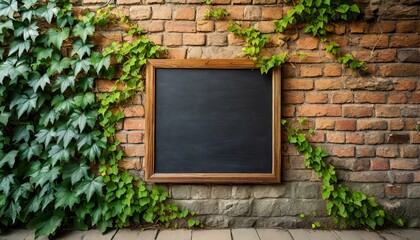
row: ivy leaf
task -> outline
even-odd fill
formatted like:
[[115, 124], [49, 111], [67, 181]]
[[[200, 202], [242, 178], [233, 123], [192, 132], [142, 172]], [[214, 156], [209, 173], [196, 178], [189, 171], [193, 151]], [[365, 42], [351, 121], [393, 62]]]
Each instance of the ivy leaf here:
[[27, 199], [29, 194], [32, 189], [32, 187], [30, 183], [28, 182], [24, 182], [26, 183], [21, 184], [16, 188], [13, 191], [12, 196], [15, 202], [18, 202], [19, 198], [22, 197], [26, 199]]
[[36, 55], [37, 61], [39, 61], [43, 59], [47, 59], [52, 57], [52, 55], [53, 49], [51, 48], [35, 47], [33, 51], [34, 51], [35, 55]]
[[75, 163], [72, 163], [65, 166], [65, 168], [63, 168], [63, 179], [67, 179], [70, 178], [71, 180], [71, 184], [73, 185], [79, 182], [83, 177], [87, 177], [88, 175], [88, 171], [90, 168], [91, 167], [87, 166], [83, 161], [80, 165]]
[[36, 135], [36, 141], [38, 141], [40, 143], [44, 143], [45, 147], [46, 148], [51, 141], [56, 135], [56, 133], [54, 129], [52, 128], [48, 129], [43, 129], [39, 130], [39, 131]]
[[82, 70], [86, 73], [88, 73], [91, 65], [89, 60], [88, 59], [84, 59], [79, 61], [78, 61], [72, 66], [74, 71], [74, 75], [75, 75], [79, 74]]
[[358, 6], [356, 5], [358, 4], [354, 4], [350, 6], [350, 11], [357, 13], [360, 13], [360, 10]]
[[30, 97], [27, 95], [18, 95], [12, 100], [10, 104], [10, 108], [13, 108], [15, 105], [18, 112], [18, 118], [20, 118], [25, 112], [28, 114], [34, 109], [35, 109], [37, 104], [38, 96], [36, 93], [33, 93]]
[[87, 37], [93, 35], [93, 34], [95, 31], [95, 27], [89, 24], [85, 24], [81, 22], [79, 22], [75, 27], [74, 25], [73, 31], [73, 35], [75, 36], [79, 36], [83, 42], [84, 44], [86, 41]]
[[34, 11], [32, 10], [28, 10], [26, 11], [22, 11], [21, 14], [22, 21], [25, 21], [27, 19], [30, 23], [34, 14]]
[[1, 172], [0, 175], [0, 190], [3, 191], [6, 196], [10, 195], [9, 194], [10, 189], [12, 184], [15, 184], [14, 175], [15, 174], [3, 175], [5, 173]]
[[20, 145], [19, 150], [21, 153], [20, 159], [24, 159], [26, 156], [26, 158], [28, 161], [34, 156], [38, 156], [41, 154], [42, 150], [42, 145], [36, 142], [32, 142], [30, 146], [26, 143]]
[[1, 111], [0, 116], [0, 123], [1, 123], [5, 126], [6, 126], [11, 115], [11, 113], [9, 112]]
[[85, 44], [79, 39], [80, 40], [76, 40], [73, 44], [73, 50], [72, 48], [71, 56], [75, 55], [76, 53], [79, 57], [79, 59], [82, 59], [84, 55], [90, 56], [91, 54], [91, 49], [93, 46], [93, 44]]
[[340, 4], [336, 10], [337, 12], [345, 14], [343, 13], [346, 13], [349, 9], [350, 8], [349, 5], [345, 4], [341, 4], [341, 6]]
[[60, 225], [65, 216], [65, 211], [63, 210], [56, 210], [51, 215], [51, 211], [42, 212], [42, 213], [38, 215], [35, 219], [28, 223], [28, 227], [32, 229], [36, 229], [35, 234], [35, 238], [37, 238], [41, 236], [47, 236], [53, 234]]
[[90, 61], [93, 65], [98, 75], [102, 68], [108, 69], [110, 65], [110, 57], [109, 55], [104, 57], [99, 53], [95, 53], [90, 57]]
[[55, 166], [58, 161], [68, 161], [70, 158], [70, 150], [67, 148], [63, 148], [58, 145], [55, 145], [49, 150], [48, 155], [49, 153], [48, 157], [51, 158], [51, 165], [54, 166]]
[[18, 1], [14, 0], [4, 0], [0, 2], [0, 17], [5, 16], [11, 19], [14, 19], [14, 13], [18, 11]]
[[99, 157], [101, 155], [101, 151], [99, 145], [97, 143], [93, 143], [93, 144], [83, 151], [82, 155], [86, 157], [90, 160], [92, 161], [95, 160], [95, 157]]
[[23, 4], [24, 8], [28, 9], [32, 7], [37, 1], [38, 0], [23, 0], [21, 1], [25, 4], [24, 5]]
[[59, 119], [59, 113], [53, 109], [49, 110], [51, 111], [45, 111], [41, 112], [40, 116], [41, 116], [40, 120], [40, 124], [45, 125], [43, 126], [48, 126], [49, 123], [54, 124], [55, 121]]
[[8, 205], [5, 209], [4, 214], [3, 214], [6, 218], [9, 217], [11, 218], [13, 223], [15, 222], [16, 218], [20, 212], [21, 211], [21, 207], [19, 203], [14, 201], [10, 201]]
[[62, 140], [64, 148], [67, 148], [72, 139], [76, 139], [77, 141], [78, 135], [74, 128], [72, 127], [62, 127], [58, 129], [57, 134], [57, 143], [60, 143]]
[[43, 90], [44, 90], [45, 86], [50, 83], [49, 75], [45, 74], [41, 76], [37, 71], [35, 71], [30, 75], [28, 84], [32, 87], [34, 92], [36, 92], [39, 87]]
[[56, 190], [55, 197], [56, 201], [55, 202], [55, 206], [54, 204], [55, 209], [62, 207], [67, 208], [65, 207], [69, 207], [71, 209], [74, 205], [75, 203], [79, 203], [79, 199], [75, 194], [74, 192], [64, 187], [60, 187]]
[[39, 17], [43, 17], [48, 23], [51, 23], [53, 17], [56, 16], [60, 9], [59, 6], [58, 8], [54, 2], [48, 2], [48, 4], [44, 4], [36, 9], [36, 12]]
[[29, 125], [21, 125], [17, 127], [13, 136], [13, 141], [14, 143], [18, 143], [19, 141], [24, 140], [24, 142], [28, 142], [30, 137], [30, 132], [34, 132], [34, 127], [35, 126], [27, 124]]
[[95, 103], [95, 97], [94, 93], [90, 92], [89, 92], [85, 94], [78, 94], [74, 97], [74, 101], [77, 107], [82, 107], [80, 108], [85, 109], [87, 106], [92, 104]]
[[87, 201], [91, 201], [90, 200], [94, 193], [97, 193], [98, 195], [102, 195], [102, 190], [103, 184], [102, 177], [97, 177], [97, 178], [90, 180], [84, 181], [77, 185], [76, 189], [76, 195], [78, 196], [82, 194], [82, 193], [86, 194]]
[[53, 57], [51, 61], [51, 65], [49, 70], [47, 71], [51, 74], [64, 72], [63, 71], [63, 70], [69, 68], [71, 64], [71, 59], [66, 57], [66, 58], [61, 59]]
[[77, 81], [77, 85], [81, 87], [84, 90], [82, 91], [87, 91], [88, 88], [91, 89], [93, 88], [94, 80], [94, 78], [92, 77], [84, 77], [82, 78]]
[[70, 120], [72, 121], [72, 126], [76, 128], [78, 127], [81, 133], [83, 131], [85, 127], [87, 122], [87, 118], [85, 114], [80, 112], [80, 111], [75, 112], [70, 116]]
[[25, 212], [29, 213], [32, 212], [36, 212], [40, 209], [41, 205], [41, 200], [42, 200], [40, 196], [39, 195], [35, 195], [30, 201], [28, 205], [26, 207]]
[[2, 168], [6, 163], [8, 164], [10, 168], [12, 168], [15, 162], [15, 159], [17, 155], [18, 151], [17, 150], [13, 150], [4, 155], [0, 161], [0, 168]]
[[64, 99], [64, 97], [63, 97], [61, 102], [58, 102], [54, 103], [54, 99], [59, 96], [55, 96], [57, 97], [54, 97], [52, 105], [53, 104], [55, 106], [55, 110], [59, 112], [63, 112], [63, 113], [67, 114], [72, 110], [73, 110], [75, 106], [74, 101], [75, 100], [68, 98], [70, 99]]
[[23, 25], [16, 29], [14, 33], [15, 37], [22, 36], [23, 34], [23, 39], [26, 41], [29, 37], [33, 41], [35, 41], [36, 37], [39, 36], [38, 27], [36, 22], [34, 22], [27, 26]]
[[15, 40], [10, 43], [10, 48], [8, 56], [11, 56], [13, 53], [18, 52], [18, 56], [20, 57], [26, 50], [27, 53], [31, 46], [31, 41], [29, 40], [22, 41], [20, 40]]
[[70, 88], [74, 89], [75, 81], [76, 77], [71, 75], [59, 75], [53, 85], [53, 91], [55, 91], [58, 89], [60, 89], [61, 93], [64, 93], [68, 87], [72, 87]]
[[30, 182], [36, 186], [42, 186], [46, 183], [48, 182], [52, 182], [56, 179], [57, 179], [60, 174], [60, 167], [55, 167], [51, 169], [47, 166], [45, 166], [39, 170], [35, 172], [30, 175]]
[[57, 49], [61, 49], [62, 44], [64, 41], [64, 40], [68, 38], [70, 30], [68, 29], [70, 28], [63, 28], [60, 30], [51, 28], [47, 31], [48, 39], [48, 44], [50, 44], [54, 45]]

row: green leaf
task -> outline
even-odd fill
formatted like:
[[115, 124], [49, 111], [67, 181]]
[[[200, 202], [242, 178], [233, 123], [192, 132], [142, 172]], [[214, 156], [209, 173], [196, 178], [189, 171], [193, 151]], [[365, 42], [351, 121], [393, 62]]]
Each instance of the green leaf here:
[[87, 74], [90, 69], [91, 64], [90, 61], [88, 59], [84, 59], [84, 60], [77, 61], [72, 67], [74, 69], [75, 73], [74, 73], [75, 75], [79, 74], [82, 70]]
[[70, 150], [67, 148], [63, 148], [59, 145], [54, 145], [48, 152], [48, 156], [51, 160], [51, 165], [54, 166], [55, 166], [58, 161], [69, 161], [70, 157]]
[[53, 49], [51, 48], [35, 47], [33, 51], [34, 51], [35, 55], [36, 55], [37, 61], [39, 61], [43, 59], [47, 59], [52, 57], [52, 55]]
[[86, 194], [87, 201], [91, 201], [90, 200], [94, 193], [99, 194], [97, 195], [102, 195], [102, 188], [103, 184], [102, 177], [98, 177], [96, 178], [91, 180], [87, 180], [82, 182], [77, 185], [75, 190], [76, 192], [77, 197], [78, 196], [82, 194]]
[[30, 137], [30, 132], [34, 132], [34, 127], [31, 125], [21, 125], [17, 127], [13, 136], [13, 142], [17, 143], [22, 140], [24, 140], [24, 142], [28, 142]]
[[55, 167], [51, 169], [47, 166], [45, 166], [39, 170], [35, 172], [30, 175], [30, 182], [36, 186], [44, 186], [44, 184], [48, 182], [52, 182], [56, 179], [57, 179], [60, 174], [60, 167]]
[[18, 1], [14, 0], [3, 0], [1, 1], [0, 2], [0, 17], [4, 16], [10, 18], [10, 19], [14, 19], [14, 15], [18, 10]]
[[[48, 4], [44, 4], [37, 8], [36, 11], [37, 16], [42, 17], [49, 23], [51, 23], [54, 16], [56, 16], [60, 9], [59, 6], [58, 8], [54, 2], [48, 2]], [[59, 46], [58, 48], [60, 48]]]
[[[22, 21], [28, 20], [30, 23], [32, 20], [32, 18], [34, 14], [34, 10], [25, 10], [27, 11], [22, 11], [21, 14]], [[33, 0], [35, 1], [37, 0]]]
[[336, 10], [337, 12], [345, 14], [343, 13], [346, 13], [349, 9], [350, 8], [349, 5], [345, 4], [341, 4], [341, 6], [340, 4]]
[[356, 5], [358, 4], [354, 4], [350, 6], [350, 11], [357, 13], [360, 13], [360, 10], [358, 6]]
[[73, 163], [66, 165], [63, 169], [63, 179], [67, 179], [70, 178], [71, 180], [71, 184], [73, 185], [79, 182], [83, 177], [87, 177], [88, 175], [88, 170], [91, 168], [84, 163], [79, 164], [81, 165], [74, 163]]
[[4, 175], [3, 174], [5, 173], [1, 172], [0, 173], [0, 190], [3, 191], [6, 196], [8, 196], [10, 189], [12, 184], [15, 184], [14, 174]]
[[102, 68], [107, 69], [109, 68], [110, 64], [110, 57], [109, 55], [104, 57], [99, 53], [93, 53], [90, 58], [90, 60], [94, 67], [98, 75]]
[[78, 135], [74, 128], [72, 127], [68, 127], [68, 128], [64, 126], [65, 127], [59, 127], [61, 128], [57, 129], [57, 143], [60, 143], [62, 140], [64, 148], [68, 148], [67, 147], [71, 141], [71, 140], [75, 139], [76, 140], [78, 139]]
[[10, 45], [10, 49], [8, 55], [9, 56], [11, 56], [13, 53], [18, 52], [18, 56], [20, 57], [25, 51], [28, 52], [31, 46], [31, 41], [29, 40], [22, 41], [17, 39], [13, 41], [12, 41]]
[[54, 124], [55, 121], [59, 119], [59, 113], [53, 109], [49, 110], [46, 110], [42, 112], [41, 112], [40, 116], [41, 116], [40, 120], [40, 124], [45, 125], [43, 126], [48, 126], [49, 123]]
[[48, 38], [48, 44], [50, 44], [54, 45], [57, 49], [61, 49], [62, 44], [64, 41], [64, 40], [68, 38], [70, 30], [68, 29], [70, 28], [62, 28], [61, 30], [57, 29], [50, 28], [47, 32]]
[[61, 93], [64, 93], [67, 89], [68, 87], [74, 88], [76, 77], [71, 75], [59, 75], [53, 85], [53, 91], [55, 91], [58, 89], [60, 89]]
[[83, 42], [84, 44], [86, 41], [87, 37], [93, 35], [93, 34], [95, 31], [95, 27], [89, 24], [85, 24], [81, 22], [74, 26], [73, 29], [73, 35], [75, 36], [79, 36]]
[[37, 104], [38, 96], [36, 93], [34, 93], [30, 96], [25, 94], [26, 95], [16, 95], [14, 99], [12, 100], [10, 104], [10, 108], [13, 108], [15, 105], [18, 112], [18, 118], [20, 118], [25, 112], [28, 114], [33, 110], [35, 109]]
[[95, 103], [95, 97], [94, 93], [90, 92], [83, 94], [78, 94], [74, 97], [74, 101], [77, 107], [82, 107], [80, 108], [85, 109], [87, 106], [92, 104]]
[[60, 225], [65, 216], [65, 211], [60, 209], [52, 212], [50, 211], [43, 212], [36, 217], [35, 219], [28, 223], [28, 227], [32, 229], [36, 229], [35, 233], [35, 237], [37, 238], [41, 236], [47, 236], [53, 234]]
[[23, 7], [27, 9], [31, 8], [37, 1], [38, 0], [22, 0], [23, 4], [24, 3]]
[[34, 92], [36, 92], [39, 87], [43, 90], [44, 90], [45, 86], [50, 83], [49, 75], [45, 74], [42, 76], [37, 72], [35, 71], [31, 73], [28, 84], [32, 87]]
[[59, 57], [57, 58], [53, 56], [52, 60], [51, 61], [50, 69], [48, 71], [49, 74], [60, 73], [64, 72], [63, 71], [71, 66], [71, 59], [66, 57], [61, 59]]
[[15, 164], [15, 159], [17, 155], [18, 151], [17, 150], [13, 150], [4, 155], [0, 161], [0, 168], [1, 168], [7, 163], [11, 169], [12, 167], [13, 169], [14, 162]]
[[80, 40], [76, 40], [73, 44], [73, 48], [71, 54], [72, 56], [76, 54], [80, 57], [78, 58], [81, 59], [85, 56], [84, 55], [90, 56], [91, 54], [91, 49], [93, 46], [93, 44], [85, 44], [79, 39]]
[[63, 207], [65, 208], [68, 207], [71, 209], [74, 205], [74, 204], [79, 203], [79, 199], [74, 192], [64, 187], [60, 187], [56, 190], [55, 197], [56, 201], [55, 202], [55, 206], [54, 204], [55, 209]]
[[25, 41], [29, 38], [31, 38], [32, 41], [35, 41], [36, 37], [39, 36], [38, 27], [36, 22], [34, 22], [29, 25], [25, 26], [26, 25], [22, 25], [16, 29], [14, 33], [15, 37], [23, 36], [23, 38]]

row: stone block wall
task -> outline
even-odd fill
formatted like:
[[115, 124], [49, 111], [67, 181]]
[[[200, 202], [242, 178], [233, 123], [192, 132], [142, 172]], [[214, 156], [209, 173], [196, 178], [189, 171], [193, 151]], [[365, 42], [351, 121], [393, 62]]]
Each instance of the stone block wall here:
[[[359, 0], [365, 17], [357, 22], [336, 24], [329, 27], [334, 33], [330, 38], [340, 44], [345, 52], [354, 54], [357, 59], [367, 62], [368, 71], [363, 76], [341, 66], [331, 55], [324, 53], [325, 45], [316, 38], [292, 30], [281, 34], [273, 32], [272, 20], [281, 18], [290, 8], [280, 0], [213, 0], [214, 7], [223, 7], [229, 11], [232, 19], [238, 21], [244, 26], [256, 26], [270, 37], [268, 53], [290, 52], [291, 59], [282, 68], [282, 117], [288, 119], [307, 118], [315, 133], [309, 138], [313, 144], [321, 146], [331, 154], [330, 160], [337, 168], [339, 177], [346, 185], [375, 197], [388, 209], [405, 217], [409, 226], [420, 226], [420, 133], [414, 129], [420, 124], [420, 0], [387, 1], [383, 0]], [[174, 184], [164, 185], [168, 190], [174, 203], [197, 212], [198, 216], [210, 227], [301, 227], [314, 220], [326, 220], [325, 206], [320, 193], [321, 184], [312, 171], [304, 168], [304, 160], [291, 145], [284, 142], [282, 153], [282, 183], [267, 185], [178, 185]], [[202, 4], [201, 0], [116, 0], [117, 8], [144, 29], [152, 40], [158, 44], [167, 47], [169, 58], [198, 58], [207, 59], [240, 58], [243, 41], [226, 31], [229, 21], [203, 20], [209, 6]], [[146, 93], [140, 91], [125, 107], [126, 118], [121, 123], [117, 138], [121, 142], [127, 156], [121, 167], [128, 169], [134, 174], [143, 176], [142, 165], [145, 149], [143, 140], [145, 121], [143, 102]], [[110, 28], [100, 32], [95, 40], [101, 45], [107, 45], [114, 41], [130, 40], [117, 28]], [[75, 0], [79, 9], [98, 7], [104, 0]], [[113, 85], [111, 81], [97, 80], [97, 91], [107, 91]], [[301, 221], [300, 213], [310, 216], [308, 221]], [[308, 55], [305, 59], [299, 59], [298, 52]]]

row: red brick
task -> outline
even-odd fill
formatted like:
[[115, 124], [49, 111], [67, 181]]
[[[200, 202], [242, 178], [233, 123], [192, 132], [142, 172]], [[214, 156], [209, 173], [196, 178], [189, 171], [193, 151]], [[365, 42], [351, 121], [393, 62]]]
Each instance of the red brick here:
[[404, 130], [411, 131], [415, 130], [417, 125], [419, 124], [418, 118], [405, 118], [403, 119], [404, 123]]
[[159, 45], [163, 45], [163, 34], [159, 33], [157, 34], [148, 34], [148, 36], [149, 40], [153, 41], [155, 44]]
[[332, 103], [352, 103], [353, 101], [353, 93], [349, 91], [341, 91], [333, 93], [332, 98]]
[[115, 86], [115, 81], [99, 79], [95, 81], [96, 87], [96, 91], [99, 92], [110, 92]]
[[385, 65], [381, 65], [379, 69], [382, 76], [389, 77], [397, 77], [401, 76], [402, 77], [407, 76], [405, 77], [415, 76], [419, 76], [420, 74], [420, 65], [418, 64], [383, 64]]
[[411, 98], [411, 102], [414, 103], [420, 103], [420, 91], [415, 91], [417, 92], [413, 92]]
[[370, 34], [366, 34], [368, 35], [363, 35], [361, 39], [359, 44], [361, 47], [370, 48], [376, 48], [374, 49], [381, 48], [386, 48], [388, 47], [389, 37], [385, 35], [380, 35]]
[[206, 21], [202, 20], [204, 21], [198, 21], [197, 24], [197, 31], [200, 32], [212, 32], [214, 29], [214, 22], [212, 21]]
[[373, 171], [371, 172], [367, 171], [364, 171], [360, 172], [350, 172], [349, 175], [349, 180], [353, 182], [384, 182], [388, 181], [388, 176], [387, 172], [379, 171], [375, 172]]
[[384, 137], [384, 133], [376, 132], [369, 132], [365, 134], [365, 138], [364, 140], [365, 144], [374, 145], [383, 144], [385, 140]]
[[420, 35], [418, 34], [406, 34], [404, 35], [395, 35], [391, 36], [390, 42], [389, 45], [391, 47], [420, 47]]
[[293, 66], [289, 63], [285, 63], [287, 64], [283, 64], [281, 68], [281, 74], [282, 78], [293, 78], [298, 76], [299, 67], [298, 69], [296, 66]]
[[232, 3], [235, 4], [251, 4], [252, 2], [252, 0], [232, 0]]
[[158, 5], [157, 6], [153, 6], [153, 10], [152, 19], [167, 20], [171, 19], [172, 15], [172, 9], [170, 6]]
[[152, 20], [150, 21], [139, 21], [138, 20], [137, 25], [142, 27], [143, 28], [145, 32], [160, 32], [164, 30], [164, 25], [162, 20]]
[[324, 75], [328, 77], [337, 76], [341, 76], [342, 72], [342, 66], [337, 64], [327, 64], [324, 69]]
[[140, 131], [129, 131], [127, 135], [128, 143], [143, 143], [143, 133]]
[[356, 148], [357, 156], [358, 157], [373, 157], [375, 153], [374, 148], [370, 147], [360, 146]]
[[364, 140], [363, 142], [363, 134], [357, 133], [346, 133], [346, 143], [353, 144], [363, 144]]
[[389, 160], [387, 159], [371, 159], [371, 170], [389, 170]]
[[328, 94], [324, 93], [307, 93], [306, 96], [306, 102], [309, 103], [328, 103]]
[[282, 106], [281, 113], [282, 117], [294, 117], [295, 115], [295, 107], [291, 106]]
[[394, 158], [399, 156], [399, 152], [398, 147], [394, 146], [381, 146], [376, 149], [376, 155], [380, 157], [389, 158]]
[[262, 20], [272, 20], [281, 19], [282, 17], [282, 10], [281, 8], [276, 6], [277, 7], [264, 7], [262, 10]]
[[144, 130], [145, 128], [145, 119], [143, 118], [127, 118], [125, 119], [124, 120], [124, 130]]
[[169, 48], [168, 51], [168, 57], [172, 59], [185, 59], [186, 55], [186, 49], [182, 48]]
[[369, 33], [381, 33], [379, 34], [386, 33], [395, 32], [396, 28], [396, 26], [395, 22], [389, 21], [378, 21], [380, 22], [371, 23], [371, 24], [369, 27]]
[[117, 132], [115, 135], [115, 140], [120, 142], [123, 143], [127, 143], [127, 134], [124, 132]]
[[201, 6], [197, 7], [196, 12], [196, 19], [199, 20], [205, 20], [205, 16], [207, 13], [207, 12], [212, 10], [212, 6], [206, 5], [199, 5]]
[[353, 52], [354, 56], [358, 61], [371, 62], [375, 63], [382, 62], [394, 62], [396, 58], [397, 54], [396, 50], [392, 49], [388, 49], [384, 50], [374, 50], [376, 51], [367, 50], [355, 51]]
[[290, 79], [285, 79], [282, 83], [283, 87], [282, 85], [283, 90], [312, 90], [314, 87], [314, 83], [312, 79], [297, 79], [291, 78], [293, 79], [288, 78]]
[[350, 25], [350, 33], [364, 33], [366, 31], [367, 27], [367, 23], [362, 21], [357, 21], [359, 22], [351, 22]]
[[125, 109], [123, 110], [125, 117], [143, 117], [144, 115], [144, 107], [142, 106], [137, 105], [133, 106], [129, 106], [123, 108]]
[[231, 0], [213, 0], [212, 3], [213, 4], [217, 5], [230, 4], [231, 2]]
[[213, 33], [215, 34], [211, 34], [207, 35], [207, 44], [210, 46], [226, 46], [228, 43], [227, 38], [227, 34], [221, 33]]
[[407, 145], [409, 146], [404, 146], [400, 147], [400, 149], [401, 157], [406, 158], [418, 158], [420, 153], [420, 148], [417, 146]]
[[164, 39], [163, 38], [164, 45], [170, 47], [177, 46], [181, 46], [182, 44], [182, 34], [180, 33], [165, 33], [163, 37]]
[[304, 94], [302, 93], [283, 93], [282, 96], [282, 100], [284, 103], [291, 104], [300, 104], [304, 102]]
[[406, 197], [406, 187], [400, 186], [402, 185], [397, 185], [387, 184], [385, 187], [385, 195], [389, 198], [402, 198]]
[[371, 117], [373, 113], [373, 109], [372, 107], [362, 106], [343, 106], [343, 116], [346, 117], [352, 117], [356, 118], [365, 117]]
[[184, 45], [195, 46], [200, 46], [205, 45], [206, 40], [205, 38], [205, 34], [184, 34], [183, 37], [183, 43]]
[[359, 92], [355, 94], [354, 99], [356, 103], [384, 103], [386, 102], [385, 97], [385, 93], [381, 93], [365, 92]]
[[333, 117], [334, 116], [341, 116], [341, 107], [332, 105], [330, 106], [318, 105], [314, 105], [306, 104], [306, 105], [298, 107], [297, 112], [297, 116], [306, 117], [312, 117], [329, 116]]
[[245, 40], [244, 40], [240, 37], [234, 34], [230, 33], [228, 36], [228, 41], [229, 45], [236, 46], [241, 46], [245, 45]]
[[356, 120], [348, 119], [341, 119], [336, 121], [335, 128], [336, 130], [345, 131], [351, 131], [356, 130]]
[[379, 117], [399, 117], [401, 112], [400, 107], [396, 106], [388, 105], [381, 105], [376, 107], [376, 116]]
[[393, 92], [389, 94], [387, 103], [397, 104], [406, 103], [408, 102], [408, 100], [405, 93], [397, 92]]
[[396, 27], [396, 31], [401, 33], [401, 32], [405, 33], [409, 33], [414, 32], [417, 30], [418, 26], [418, 21], [414, 20], [412, 21], [398, 21]]
[[412, 132], [411, 135], [411, 143], [416, 144], [420, 144], [420, 132]]
[[345, 134], [342, 132], [328, 132], [327, 135], [327, 142], [332, 143], [344, 143], [345, 141]]
[[312, 67], [302, 66], [300, 69], [301, 77], [315, 77], [322, 76], [322, 71], [323, 71], [322, 67]]
[[365, 120], [358, 120], [357, 123], [357, 130], [386, 130], [387, 128], [387, 123], [385, 120], [367, 119]]
[[302, 37], [304, 38], [299, 38], [296, 42], [298, 49], [303, 49], [308, 50], [317, 49], [318, 47], [319, 39], [314, 37]]
[[321, 131], [318, 131], [314, 132], [314, 133], [307, 136], [308, 141], [312, 143], [321, 143], [325, 142], [325, 133]]
[[191, 33], [196, 32], [196, 23], [193, 21], [167, 21], [165, 24], [165, 30], [168, 32], [174, 32], [187, 33]]
[[135, 20], [143, 20], [150, 19], [152, 14], [152, 10], [150, 6], [133, 6], [131, 7], [130, 8], [130, 19]]
[[416, 81], [414, 80], [396, 79], [398, 80], [394, 80], [394, 85], [396, 90], [401, 91], [408, 91], [415, 90], [416, 88]]
[[[231, 14], [229, 15], [232, 20], [244, 20], [244, 11], [245, 7], [243, 6], [229, 6], [224, 8]], [[229, 25], [231, 24], [230, 22]]]
[[410, 141], [410, 137], [409, 134], [402, 134], [394, 133], [390, 133], [387, 137], [387, 143], [394, 144], [402, 144], [407, 143], [407, 145]]
[[174, 19], [177, 20], [194, 20], [195, 18], [195, 9], [190, 7], [179, 7], [175, 9], [174, 14]]
[[249, 5], [244, 8], [244, 20], [260, 20], [262, 13], [261, 8], [262, 7]]
[[332, 149], [333, 155], [339, 157], [354, 157], [355, 155], [355, 148], [353, 147], [338, 147], [334, 146]]
[[335, 120], [330, 119], [326, 119], [318, 118], [316, 120], [316, 129], [323, 129], [330, 130], [334, 130], [335, 124]]
[[125, 155], [126, 156], [128, 157], [143, 156], [145, 155], [145, 145], [143, 144], [124, 144], [123, 147]]
[[340, 79], [335, 78], [333, 79], [320, 79], [315, 81], [315, 89], [318, 90], [335, 90], [340, 89], [342, 84]]
[[402, 130], [404, 127], [404, 121], [397, 119], [392, 119], [390, 120], [389, 121], [389, 130]]
[[118, 164], [119, 167], [128, 170], [140, 170], [141, 168], [141, 162], [140, 158], [136, 157], [132, 157], [128, 158], [124, 158], [123, 161], [119, 161]]
[[121, 42], [123, 41], [121, 32], [99, 32], [95, 34], [93, 38], [93, 42], [97, 45], [102, 46], [108, 46], [112, 44], [114, 42]]

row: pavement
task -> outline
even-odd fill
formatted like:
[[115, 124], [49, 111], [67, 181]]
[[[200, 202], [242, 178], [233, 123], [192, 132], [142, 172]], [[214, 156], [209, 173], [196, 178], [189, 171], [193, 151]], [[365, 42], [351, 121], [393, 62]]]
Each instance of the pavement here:
[[[345, 230], [341, 231], [335, 230], [318, 230], [296, 229], [262, 229], [247, 228], [243, 229], [228, 229], [206, 230], [187, 230], [183, 229], [173, 230], [149, 230], [143, 231], [124, 229], [110, 231], [103, 235], [96, 230], [82, 231], [73, 231], [62, 234], [51, 239], [70, 240], [129, 240], [133, 239], [144, 240], [420, 240], [420, 229], [392, 229], [373, 232], [361, 230]], [[34, 239], [34, 230], [11, 230], [4, 235], [0, 236], [0, 240], [30, 240]]]

